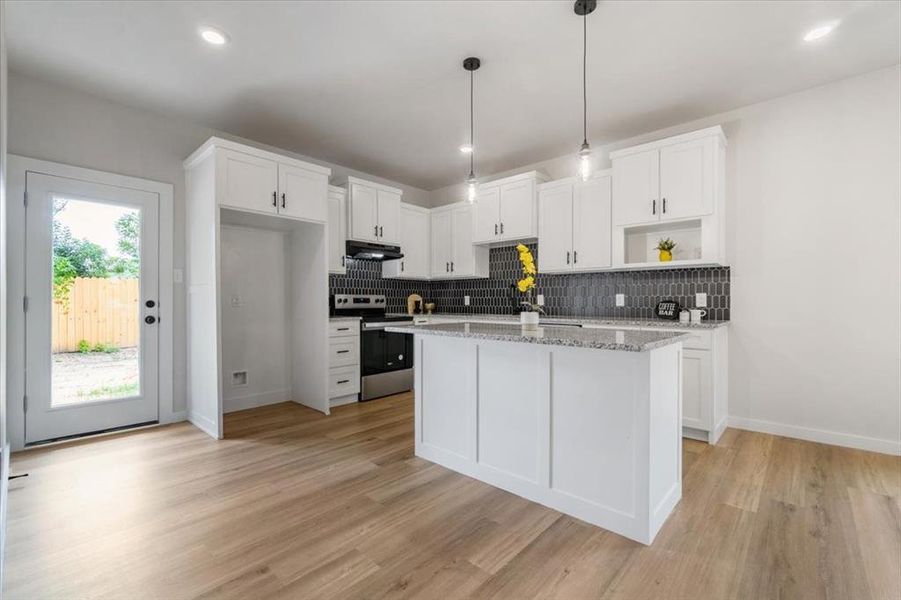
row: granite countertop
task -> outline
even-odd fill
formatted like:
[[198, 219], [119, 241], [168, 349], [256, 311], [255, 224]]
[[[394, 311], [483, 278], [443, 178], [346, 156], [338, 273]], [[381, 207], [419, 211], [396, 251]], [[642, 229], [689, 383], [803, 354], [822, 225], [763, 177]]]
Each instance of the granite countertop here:
[[[729, 325], [730, 321], [716, 320], [704, 320], [699, 323], [682, 323], [678, 321], [659, 319], [644, 319], [617, 317], [594, 317], [540, 316], [541, 324], [551, 325], [556, 324], [577, 324], [585, 326], [606, 327], [628, 327], [674, 329], [714, 329]], [[499, 314], [446, 314], [438, 313], [430, 315], [413, 315], [417, 317], [425, 317], [458, 321], [490, 321], [519, 323], [519, 315]]]
[[329, 319], [330, 322], [359, 322], [361, 317], [357, 316], [330, 316]]
[[410, 326], [388, 326], [385, 331], [398, 333], [470, 338], [497, 341], [506, 341], [585, 348], [639, 352], [650, 350], [685, 340], [689, 337], [689, 333], [639, 330], [621, 330], [555, 326], [551, 325], [541, 326], [535, 331], [525, 331], [519, 324], [462, 322], [431, 325]]

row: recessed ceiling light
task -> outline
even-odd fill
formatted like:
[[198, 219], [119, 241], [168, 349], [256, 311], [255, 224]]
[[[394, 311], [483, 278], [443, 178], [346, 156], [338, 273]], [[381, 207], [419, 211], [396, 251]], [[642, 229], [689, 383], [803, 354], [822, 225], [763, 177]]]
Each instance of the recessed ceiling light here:
[[204, 27], [200, 29], [200, 36], [207, 42], [212, 45], [217, 45], [217, 46], [226, 44], [228, 40], [228, 36], [222, 31], [208, 27]]
[[470, 144], [466, 143], [466, 144], [461, 145], [459, 149], [461, 153], [468, 154], [473, 152], [473, 146]]
[[804, 35], [803, 40], [806, 42], [811, 42], [822, 38], [830, 34], [834, 30], [838, 23], [836, 22], [833, 22], [824, 24], [814, 28]]

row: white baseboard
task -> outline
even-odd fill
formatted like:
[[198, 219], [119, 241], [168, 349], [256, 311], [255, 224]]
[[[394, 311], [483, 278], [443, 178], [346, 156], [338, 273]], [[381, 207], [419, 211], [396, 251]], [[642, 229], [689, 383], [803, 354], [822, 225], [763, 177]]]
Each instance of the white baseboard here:
[[291, 393], [289, 389], [283, 389], [232, 398], [223, 399], [223, 404], [224, 412], [227, 413], [285, 402], [290, 400]]
[[350, 404], [358, 402], [358, 394], [351, 394], [346, 396], [331, 398], [330, 401], [330, 407], [333, 408], [339, 406]]
[[762, 420], [731, 416], [727, 419], [729, 426], [734, 428], [794, 438], [809, 441], [870, 451], [887, 454], [901, 456], [901, 441], [880, 439], [843, 433], [796, 426]]
[[179, 411], [167, 415], [159, 419], [159, 423], [162, 425], [165, 424], [169, 424], [188, 420], [188, 416], [187, 411]]
[[188, 420], [195, 426], [207, 434], [215, 439], [219, 439], [218, 428], [218, 424], [211, 420], [203, 416], [193, 412], [188, 412]]

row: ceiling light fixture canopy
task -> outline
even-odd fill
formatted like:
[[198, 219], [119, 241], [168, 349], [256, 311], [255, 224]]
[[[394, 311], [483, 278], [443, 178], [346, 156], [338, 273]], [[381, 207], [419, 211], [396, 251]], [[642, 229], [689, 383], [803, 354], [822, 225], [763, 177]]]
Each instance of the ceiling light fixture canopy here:
[[225, 45], [228, 41], [228, 35], [217, 29], [209, 27], [202, 27], [199, 32], [201, 37], [209, 44], [218, 46]]
[[587, 15], [593, 12], [597, 6], [597, 0], [576, 0], [574, 4], [574, 10], [575, 14], [581, 16], [583, 21], [583, 54], [582, 58], [583, 74], [583, 141], [579, 153], [579, 174], [582, 180], [586, 180], [590, 177], [592, 168], [591, 152], [587, 137]]
[[806, 42], [811, 42], [822, 38], [830, 34], [835, 29], [839, 22], [834, 22], [826, 23], [810, 30], [802, 39]]
[[[481, 65], [480, 59], [476, 57], [468, 57], [463, 62], [463, 66], [470, 74], [470, 138], [468, 146], [468, 152], [470, 156], [470, 171], [466, 181], [467, 185], [467, 198], [470, 204], [475, 203], [477, 192], [477, 180], [474, 173], [474, 157], [473, 134], [474, 127], [473, 108], [473, 96], [474, 82], [473, 75], [474, 71], [479, 69]], [[465, 151], [461, 146], [461, 151]]]

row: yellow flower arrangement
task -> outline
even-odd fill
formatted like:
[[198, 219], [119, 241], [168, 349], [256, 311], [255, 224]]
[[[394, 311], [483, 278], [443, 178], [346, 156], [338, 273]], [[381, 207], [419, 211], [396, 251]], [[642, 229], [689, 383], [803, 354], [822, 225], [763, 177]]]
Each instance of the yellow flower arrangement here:
[[522, 244], [518, 244], [516, 248], [519, 253], [519, 259], [522, 265], [522, 270], [524, 277], [516, 284], [520, 292], [525, 293], [529, 291], [535, 287], [535, 275], [537, 275], [537, 269], [534, 262], [534, 258], [528, 247]]

